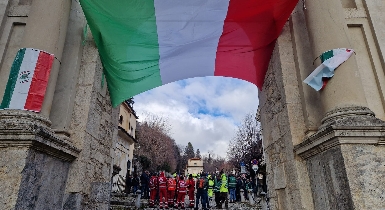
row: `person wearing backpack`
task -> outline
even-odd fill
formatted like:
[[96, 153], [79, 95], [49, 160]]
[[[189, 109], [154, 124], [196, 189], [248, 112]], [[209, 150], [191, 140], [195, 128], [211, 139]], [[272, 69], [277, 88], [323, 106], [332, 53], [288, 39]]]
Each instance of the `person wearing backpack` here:
[[236, 180], [235, 176], [232, 174], [229, 175], [228, 187], [230, 192], [229, 191], [230, 195], [230, 203], [234, 203], [236, 199], [236, 193], [235, 195], [237, 181]]
[[195, 210], [198, 210], [199, 204], [200, 199], [201, 201], [203, 210], [207, 210], [207, 205], [206, 201], [208, 185], [208, 180], [207, 182], [206, 176], [203, 172], [198, 180], [197, 179], [196, 186], [197, 191], [196, 196], [196, 201]]

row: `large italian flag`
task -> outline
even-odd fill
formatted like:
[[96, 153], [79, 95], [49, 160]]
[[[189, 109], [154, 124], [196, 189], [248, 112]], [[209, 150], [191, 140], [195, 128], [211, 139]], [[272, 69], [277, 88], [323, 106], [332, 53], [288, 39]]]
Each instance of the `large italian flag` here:
[[104, 69], [113, 105], [113, 107], [132, 96], [163, 84], [187, 78], [206, 76], [224, 76], [242, 79], [253, 83], [261, 88], [275, 42], [298, 0], [80, 0], [84, 12], [100, 54]]
[[41, 108], [43, 102], [50, 73], [54, 58], [54, 55], [40, 50], [29, 48], [21, 48], [18, 52], [12, 65], [9, 77], [2, 101], [0, 105], [0, 109], [19, 109], [40, 112]]

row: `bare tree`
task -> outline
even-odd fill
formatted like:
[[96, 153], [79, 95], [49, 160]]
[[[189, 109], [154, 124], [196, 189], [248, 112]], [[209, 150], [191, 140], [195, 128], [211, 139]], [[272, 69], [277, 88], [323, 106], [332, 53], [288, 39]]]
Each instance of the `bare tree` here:
[[175, 142], [175, 140], [170, 137], [168, 133], [170, 127], [165, 119], [154, 115], [150, 117], [146, 118], [145, 117], [146, 121], [139, 123], [137, 128], [138, 132], [137, 138], [141, 147], [135, 151], [135, 153], [139, 159], [143, 161], [142, 166], [144, 169], [153, 170], [151, 171], [165, 170], [171, 172], [176, 170], [180, 159], [180, 152], [178, 147]]
[[171, 126], [168, 122], [168, 121], [167, 117], [159, 116], [152, 113], [146, 112], [145, 112], [141, 118], [145, 120], [143, 121], [148, 124], [151, 127], [155, 129], [159, 129], [162, 133], [169, 135], [170, 135], [171, 127]]
[[236, 134], [230, 142], [229, 147], [227, 153], [227, 157], [231, 165], [236, 168], [240, 168], [240, 163], [244, 162], [251, 173], [255, 173], [251, 170], [250, 163], [253, 159], [259, 160], [258, 161], [263, 159], [262, 137], [260, 123], [257, 119], [255, 115], [251, 114], [247, 114], [244, 119], [242, 124], [238, 128]]

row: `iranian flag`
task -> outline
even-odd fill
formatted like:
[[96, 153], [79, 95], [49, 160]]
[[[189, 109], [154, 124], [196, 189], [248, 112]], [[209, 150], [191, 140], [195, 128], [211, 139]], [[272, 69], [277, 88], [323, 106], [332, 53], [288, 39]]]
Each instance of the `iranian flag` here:
[[80, 0], [80, 2], [97, 46], [104, 69], [113, 106], [117, 106], [123, 101], [137, 94], [164, 84], [188, 78], [207, 76], [223, 76], [237, 78], [251, 82], [261, 89], [275, 42], [298, 0], [119, 0]]
[[43, 51], [31, 48], [21, 48], [18, 52], [12, 65], [6, 88], [0, 107], [0, 109], [15, 109], [28, 110], [38, 112], [40, 112], [46, 90], [50, 72], [54, 59], [54, 55]]

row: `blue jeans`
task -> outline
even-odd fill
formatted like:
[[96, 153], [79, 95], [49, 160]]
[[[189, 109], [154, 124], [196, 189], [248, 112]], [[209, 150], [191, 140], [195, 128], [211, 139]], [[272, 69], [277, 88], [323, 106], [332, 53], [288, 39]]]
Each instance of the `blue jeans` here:
[[235, 200], [236, 202], [236, 189], [235, 188], [231, 188], [229, 189], [230, 193], [230, 201], [234, 202]]
[[195, 207], [198, 208], [199, 208], [199, 201], [201, 198], [202, 205], [202, 209], [207, 209], [207, 205], [206, 207], [207, 202], [206, 198], [208, 197], [207, 192], [207, 191], [200, 189], [198, 189], [196, 195], [196, 203]]
[[141, 193], [144, 199], [145, 198], [149, 197], [149, 189], [148, 185], [142, 185], [141, 189]]
[[137, 189], [138, 191], [138, 186], [133, 186], [133, 193], [136, 193]]

